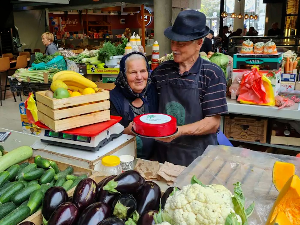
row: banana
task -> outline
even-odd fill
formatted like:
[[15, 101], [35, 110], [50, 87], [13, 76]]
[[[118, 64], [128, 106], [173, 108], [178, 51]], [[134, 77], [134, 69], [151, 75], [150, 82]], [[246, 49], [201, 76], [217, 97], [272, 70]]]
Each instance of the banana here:
[[72, 71], [69, 71], [56, 77], [56, 80], [60, 80], [66, 83], [67, 82], [74, 82], [82, 85], [86, 87], [86, 88], [88, 87], [92, 88], [96, 88], [98, 86], [95, 83], [81, 75], [77, 73]]
[[[57, 73], [53, 76], [52, 80], [54, 81], [57, 80], [58, 77], [63, 74], [75, 74], [73, 73], [77, 74], [79, 73], [77, 73], [73, 71], [61, 71]], [[82, 76], [83, 75], [79, 74], [80, 75]]]
[[74, 86], [69, 86], [68, 84], [68, 89], [73, 90], [71, 91], [76, 91], [82, 93], [84, 89]]
[[87, 87], [79, 83], [72, 81], [64, 81], [64, 82], [67, 86], [71, 86], [76, 87], [83, 89], [87, 88]]

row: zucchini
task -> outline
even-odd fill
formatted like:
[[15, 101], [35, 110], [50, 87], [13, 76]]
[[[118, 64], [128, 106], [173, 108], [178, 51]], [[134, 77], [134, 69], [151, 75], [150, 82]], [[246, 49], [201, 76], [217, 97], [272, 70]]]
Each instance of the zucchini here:
[[8, 190], [16, 183], [18, 182], [6, 182], [0, 190], [0, 197]]
[[17, 206], [12, 202], [7, 202], [7, 203], [0, 205], [0, 220], [6, 216], [8, 214], [13, 211], [13, 210], [17, 208]]
[[35, 184], [39, 184], [40, 183], [36, 180], [32, 180], [34, 181], [30, 181], [28, 184], [28, 186]]
[[78, 177], [74, 175], [67, 175], [66, 178], [68, 180], [73, 180], [73, 181], [77, 179]]
[[70, 190], [72, 185], [74, 181], [72, 180], [67, 180], [62, 186], [66, 191]]
[[15, 180], [15, 178], [17, 175], [20, 168], [20, 165], [16, 164], [12, 166], [7, 169], [7, 172], [9, 172], [9, 175], [8, 180], [10, 181]]
[[9, 175], [10, 175], [8, 171], [4, 171], [0, 173], [0, 188], [8, 181]]
[[21, 222], [26, 219], [26, 218], [30, 216], [30, 208], [26, 205], [24, 205], [17, 208], [11, 212], [6, 216], [2, 219], [0, 220], [0, 224], [3, 225], [15, 225]]
[[24, 188], [24, 184], [20, 182], [18, 182], [16, 183], [0, 197], [0, 203], [4, 204], [5, 203], [10, 201], [16, 193]]
[[30, 214], [32, 214], [37, 211], [42, 204], [42, 203], [44, 196], [44, 191], [43, 193], [42, 189], [41, 189], [34, 191], [30, 196], [29, 200], [27, 204], [27, 205], [30, 209]]
[[56, 174], [54, 178], [56, 179], [54, 180], [58, 180], [60, 178], [64, 177], [64, 178], [68, 175], [72, 174], [73, 172], [74, 171], [72, 166], [67, 167], [64, 171], [63, 171], [57, 174]]
[[36, 168], [38, 169], [25, 173], [23, 176], [23, 178], [28, 181], [36, 180], [40, 178], [41, 178], [41, 177], [44, 173], [45, 172], [44, 169], [40, 168]]
[[32, 192], [36, 191], [36, 190], [40, 189], [40, 185], [38, 184], [34, 184], [32, 185], [27, 187], [23, 189], [18, 192], [13, 196], [12, 201], [17, 205], [19, 205], [25, 201], [28, 200]]
[[87, 177], [87, 175], [85, 174], [80, 176], [75, 180], [74, 181], [71, 186], [70, 189], [71, 189], [77, 186], [81, 180], [88, 178]]
[[31, 147], [27, 146], [23, 146], [9, 152], [0, 158], [0, 172], [2, 172], [11, 166], [15, 164], [17, 164], [31, 157], [33, 153], [33, 151]]
[[56, 165], [56, 162], [52, 161], [48, 161], [50, 162], [50, 166], [55, 170], [55, 174], [58, 174], [60, 172], [60, 168], [59, 170], [57, 163]]
[[63, 178], [59, 178], [54, 185], [55, 186], [60, 186], [61, 187], [66, 181], [66, 179], [62, 177]]
[[54, 179], [55, 174], [55, 170], [52, 168], [49, 169], [44, 173], [40, 179], [40, 184], [44, 184], [49, 183]]
[[37, 165], [34, 163], [28, 165], [20, 171], [17, 176], [17, 180], [19, 180], [23, 179], [23, 176], [24, 174], [37, 169]]
[[36, 156], [34, 160], [34, 161], [37, 165], [37, 166], [42, 168], [47, 169], [50, 167], [50, 163], [49, 160], [45, 159], [40, 156]]

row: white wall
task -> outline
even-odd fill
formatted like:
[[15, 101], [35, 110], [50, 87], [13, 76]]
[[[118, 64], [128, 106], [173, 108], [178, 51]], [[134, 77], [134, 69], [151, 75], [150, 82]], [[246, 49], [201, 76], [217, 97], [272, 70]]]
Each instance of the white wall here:
[[14, 19], [15, 25], [18, 29], [21, 43], [25, 43], [26, 45], [22, 47], [22, 51], [24, 49], [32, 49], [32, 51], [37, 48], [37, 49], [41, 49], [42, 53], [43, 51], [44, 53], [45, 47], [42, 43], [41, 39], [41, 35], [45, 32], [45, 15], [44, 10], [29, 10], [31, 11], [14, 12]]

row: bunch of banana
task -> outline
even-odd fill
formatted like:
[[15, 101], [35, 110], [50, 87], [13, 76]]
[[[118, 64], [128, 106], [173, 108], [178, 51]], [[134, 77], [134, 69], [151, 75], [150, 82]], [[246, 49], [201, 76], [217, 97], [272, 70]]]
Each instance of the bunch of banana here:
[[80, 74], [73, 71], [60, 71], [53, 76], [53, 82], [57, 80], [60, 80], [66, 84], [70, 90], [75, 91], [81, 92], [85, 89], [87, 88], [91, 88], [96, 89], [97, 87], [97, 85], [92, 81], [86, 78]]

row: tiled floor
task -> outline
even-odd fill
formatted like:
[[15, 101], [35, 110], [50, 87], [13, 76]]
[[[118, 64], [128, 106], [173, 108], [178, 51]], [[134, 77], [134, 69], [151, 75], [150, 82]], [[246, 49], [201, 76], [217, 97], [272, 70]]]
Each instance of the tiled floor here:
[[[21, 102], [19, 97], [16, 97], [17, 101], [15, 103], [13, 97], [6, 98], [8, 99], [2, 101], [2, 106], [0, 106], [0, 128], [5, 128], [11, 130], [18, 131], [22, 131], [21, 121], [20, 118], [19, 105]], [[23, 101], [26, 99], [26, 95], [22, 97]]]

